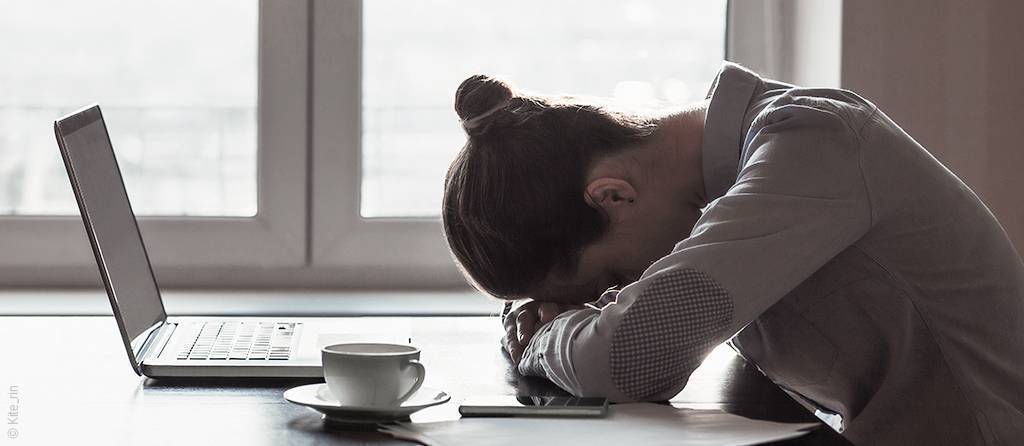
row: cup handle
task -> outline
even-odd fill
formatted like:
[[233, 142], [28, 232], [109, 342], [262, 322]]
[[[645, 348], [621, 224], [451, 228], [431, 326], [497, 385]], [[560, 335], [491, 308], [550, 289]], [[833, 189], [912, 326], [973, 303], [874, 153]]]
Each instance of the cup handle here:
[[425, 368], [418, 360], [410, 360], [407, 365], [407, 366], [416, 368], [417, 379], [411, 389], [402, 396], [396, 401], [396, 404], [401, 404], [418, 391], [422, 385], [425, 377]]

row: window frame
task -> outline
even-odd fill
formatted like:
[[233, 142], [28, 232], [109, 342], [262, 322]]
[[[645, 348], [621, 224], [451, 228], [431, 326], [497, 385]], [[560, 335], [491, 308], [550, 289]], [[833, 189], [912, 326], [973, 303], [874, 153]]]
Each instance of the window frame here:
[[[347, 271], [359, 270], [358, 277], [348, 277], [365, 285], [385, 286], [396, 277], [423, 277], [425, 286], [465, 285], [444, 242], [439, 218], [365, 218], [361, 216], [362, 146], [362, 2], [358, 0], [314, 0], [313, 88], [317, 93], [312, 100], [313, 118], [312, 141], [313, 176], [312, 205], [312, 264]], [[356, 191], [351, 194], [340, 194], [336, 191]]]
[[[287, 2], [260, 1], [259, 11], [257, 216], [251, 217], [140, 217], [140, 226], [160, 285], [181, 288], [347, 288], [424, 289], [465, 288], [466, 283], [448, 252], [439, 218], [363, 218], [360, 213], [362, 118], [362, 0], [306, 0]], [[0, 286], [98, 286], [97, 269], [79, 216], [56, 217], [0, 216]], [[786, 64], [778, 35], [796, 18], [777, 0], [734, 0], [728, 2], [725, 47], [726, 59], [741, 63], [776, 78]], [[116, 122], [109, 124], [116, 134]]]
[[[306, 215], [307, 100], [309, 15], [307, 3], [261, 1], [259, 5], [258, 43], [257, 176], [257, 215], [250, 217], [140, 217], [139, 225], [161, 283], [171, 285], [191, 285], [193, 272], [200, 269], [274, 268], [301, 265], [306, 259], [306, 219], [293, 217]], [[80, 216], [0, 216], [0, 283], [9, 286], [54, 285], [91, 285], [99, 283], [99, 276]], [[117, 122], [107, 122], [116, 136]], [[58, 151], [55, 140], [51, 150]]]
[[726, 59], [744, 65], [765, 77], [803, 86], [840, 88], [842, 24], [842, 0], [729, 0], [727, 20]]

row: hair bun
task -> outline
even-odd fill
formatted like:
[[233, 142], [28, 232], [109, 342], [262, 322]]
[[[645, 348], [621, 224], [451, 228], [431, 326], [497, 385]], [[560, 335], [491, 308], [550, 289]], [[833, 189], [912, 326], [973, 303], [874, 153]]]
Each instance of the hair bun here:
[[514, 95], [511, 86], [503, 80], [489, 76], [477, 74], [465, 79], [458, 87], [455, 97], [455, 110], [467, 128], [474, 127], [478, 121], [505, 105]]

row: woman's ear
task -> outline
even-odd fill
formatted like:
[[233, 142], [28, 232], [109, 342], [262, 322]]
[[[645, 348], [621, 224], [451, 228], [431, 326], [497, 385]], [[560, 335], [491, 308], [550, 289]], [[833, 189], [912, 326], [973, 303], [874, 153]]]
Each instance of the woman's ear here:
[[601, 209], [613, 220], [617, 220], [623, 213], [631, 210], [637, 199], [637, 193], [635, 189], [629, 182], [622, 179], [610, 177], [603, 177], [592, 180], [587, 186], [584, 195], [588, 205], [596, 209]]

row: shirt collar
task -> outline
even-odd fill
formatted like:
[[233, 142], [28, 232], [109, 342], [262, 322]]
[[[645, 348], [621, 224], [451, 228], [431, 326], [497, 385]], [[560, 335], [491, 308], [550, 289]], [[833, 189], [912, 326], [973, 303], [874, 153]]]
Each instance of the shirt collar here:
[[710, 101], [705, 117], [702, 147], [702, 164], [705, 190], [708, 202], [723, 196], [736, 181], [743, 137], [744, 118], [748, 110], [751, 99], [762, 80], [757, 74], [735, 63], [725, 62], [721, 70], [712, 85], [707, 96]]

